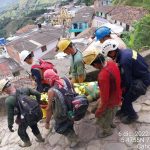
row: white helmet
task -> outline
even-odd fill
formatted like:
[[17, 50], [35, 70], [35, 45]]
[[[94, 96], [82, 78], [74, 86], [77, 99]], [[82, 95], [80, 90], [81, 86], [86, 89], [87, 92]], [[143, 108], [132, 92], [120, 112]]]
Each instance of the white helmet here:
[[27, 50], [23, 50], [20, 54], [20, 58], [22, 62], [23, 61], [27, 58], [27, 56], [31, 54], [32, 53]]
[[108, 52], [113, 51], [117, 49], [119, 44], [117, 44], [119, 43], [112, 39], [108, 39], [110, 40], [106, 40], [102, 45], [102, 54], [105, 56], [109, 55], [108, 54]]

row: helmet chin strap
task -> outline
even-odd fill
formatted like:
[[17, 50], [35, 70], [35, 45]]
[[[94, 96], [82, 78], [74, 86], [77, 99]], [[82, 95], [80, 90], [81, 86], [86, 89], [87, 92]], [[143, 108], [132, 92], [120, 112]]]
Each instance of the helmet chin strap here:
[[118, 53], [118, 50], [116, 50], [116, 54], [114, 55], [113, 60], [115, 60], [116, 61]]

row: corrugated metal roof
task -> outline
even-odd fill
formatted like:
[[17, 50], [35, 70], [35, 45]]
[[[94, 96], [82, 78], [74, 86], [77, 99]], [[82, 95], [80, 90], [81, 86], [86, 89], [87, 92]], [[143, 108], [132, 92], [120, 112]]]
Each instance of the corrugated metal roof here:
[[[45, 45], [51, 42], [52, 41], [56, 41], [62, 34], [62, 29], [46, 27], [41, 30], [42, 31], [36, 30], [38, 31], [32, 31], [32, 32], [27, 34], [23, 34], [20, 38], [13, 41], [7, 44], [7, 47], [13, 47], [16, 51], [20, 52], [25, 49], [30, 50], [28, 51], [32, 51], [38, 48], [39, 46], [35, 44], [36, 42], [42, 44], [40, 45]], [[35, 41], [35, 43], [34, 43], [29, 40]]]
[[35, 29], [36, 25], [27, 25], [25, 26], [15, 32], [18, 34], [20, 34], [30, 32], [34, 27]]
[[92, 18], [94, 14], [94, 9], [90, 7], [86, 7], [81, 9], [74, 15], [76, 16], [72, 19], [72, 23], [80, 22], [84, 22], [91, 23]]
[[0, 58], [0, 71], [1, 69], [0, 73], [1, 77], [3, 75], [9, 75], [10, 73], [14, 73], [14, 72], [22, 70], [22, 69], [18, 63], [11, 58], [6, 58], [2, 57], [4, 58]]
[[140, 19], [145, 15], [149, 13], [148, 11], [140, 7], [123, 6], [122, 6], [101, 6], [97, 8], [96, 7], [96, 11], [111, 15], [113, 20], [117, 20], [121, 22], [123, 22], [129, 25], [131, 25], [135, 20], [139, 20]]

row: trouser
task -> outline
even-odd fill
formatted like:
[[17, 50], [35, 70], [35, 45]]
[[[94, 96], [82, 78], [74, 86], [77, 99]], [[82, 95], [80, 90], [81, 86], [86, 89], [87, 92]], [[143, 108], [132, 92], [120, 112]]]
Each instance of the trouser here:
[[[132, 102], [136, 101], [137, 99], [137, 98], [146, 93], [146, 85], [142, 82], [139, 83], [142, 83], [141, 86], [138, 87], [138, 91], [136, 86], [138, 85], [132, 85], [127, 92], [127, 94], [126, 92], [123, 96], [123, 100], [121, 108], [121, 112], [126, 116], [127, 116], [132, 119], [135, 119], [133, 118], [137, 117], [137, 115], [133, 107]], [[141, 93], [140, 87], [142, 90], [142, 86], [145, 86], [145, 90], [144, 90], [145, 92]], [[135, 80], [135, 84], [137, 82], [138, 84], [138, 81]]]
[[115, 108], [110, 108], [105, 110], [105, 111], [101, 117], [97, 118], [97, 121], [96, 121], [99, 126], [103, 129], [103, 132], [108, 133], [112, 131], [111, 125], [113, 124], [113, 120], [117, 111], [118, 107], [113, 107]]
[[[18, 130], [18, 134], [23, 142], [31, 141], [30, 140], [30, 139], [26, 131], [28, 126], [29, 126], [26, 122], [22, 122], [19, 126]], [[30, 129], [31, 128], [34, 135], [37, 136], [39, 133], [40, 135], [39, 127], [38, 129], [37, 122], [36, 124], [30, 125]]]
[[130, 118], [135, 118], [137, 115], [133, 107], [132, 102], [134, 102], [137, 98], [132, 99], [134, 98], [125, 98], [122, 103], [121, 110], [121, 111], [124, 115], [129, 117]]
[[55, 118], [56, 124], [55, 122], [55, 127], [54, 127], [56, 132], [60, 134], [62, 134], [71, 142], [78, 140], [77, 139], [77, 135], [75, 133], [73, 126], [74, 123], [71, 121], [67, 119], [67, 120], [61, 122], [60, 120], [56, 120]]

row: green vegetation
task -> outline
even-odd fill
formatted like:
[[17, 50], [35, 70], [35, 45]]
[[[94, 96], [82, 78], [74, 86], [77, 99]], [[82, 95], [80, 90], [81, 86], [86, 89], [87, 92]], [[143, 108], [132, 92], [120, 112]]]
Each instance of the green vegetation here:
[[92, 0], [79, 0], [75, 3], [78, 5], [83, 4], [81, 3], [85, 3], [87, 7], [88, 6], [93, 5], [94, 1]]
[[28, 24], [33, 24], [36, 18], [42, 14], [46, 12], [46, 10], [45, 8], [54, 4], [57, 0], [19, 0], [19, 4], [15, 3], [15, 5], [11, 6], [12, 5], [7, 5], [7, 9], [0, 13], [0, 37], [7, 37], [11, 35], [9, 34], [14, 34], [17, 30], [24, 26]]
[[14, 34], [17, 30], [24, 26], [28, 24], [34, 24], [34, 22], [36, 18], [37, 17], [42, 14], [46, 12], [46, 10], [44, 9], [40, 9], [42, 10], [37, 10], [33, 11], [30, 13], [26, 15], [27, 14], [22, 14], [22, 17], [15, 18], [5, 17], [2, 19], [0, 19], [0, 37], [7, 37], [11, 35], [9, 34]]
[[123, 39], [128, 46], [129, 47], [138, 51], [149, 49], [150, 49], [150, 37], [149, 39], [150, 35], [150, 14], [147, 15], [140, 20], [140, 21], [135, 23], [133, 27], [134, 27], [134, 31], [130, 32], [124, 32], [123, 35]]
[[132, 6], [136, 6], [143, 7], [150, 10], [150, 0], [113, 0], [113, 3], [116, 4], [122, 4]]
[[84, 0], [84, 1], [87, 7], [88, 6], [89, 6], [93, 4], [93, 0]]
[[[122, 35], [124, 41], [127, 45], [130, 48], [134, 49], [138, 51], [148, 49], [150, 49], [150, 18], [150, 14], [146, 15], [148, 16], [143, 17], [140, 21], [136, 22], [135, 23], [133, 26], [134, 30], [131, 32], [124, 32]], [[116, 5], [125, 5], [141, 7], [146, 8], [148, 10], [150, 10], [150, 0], [113, 0], [113, 3]]]

